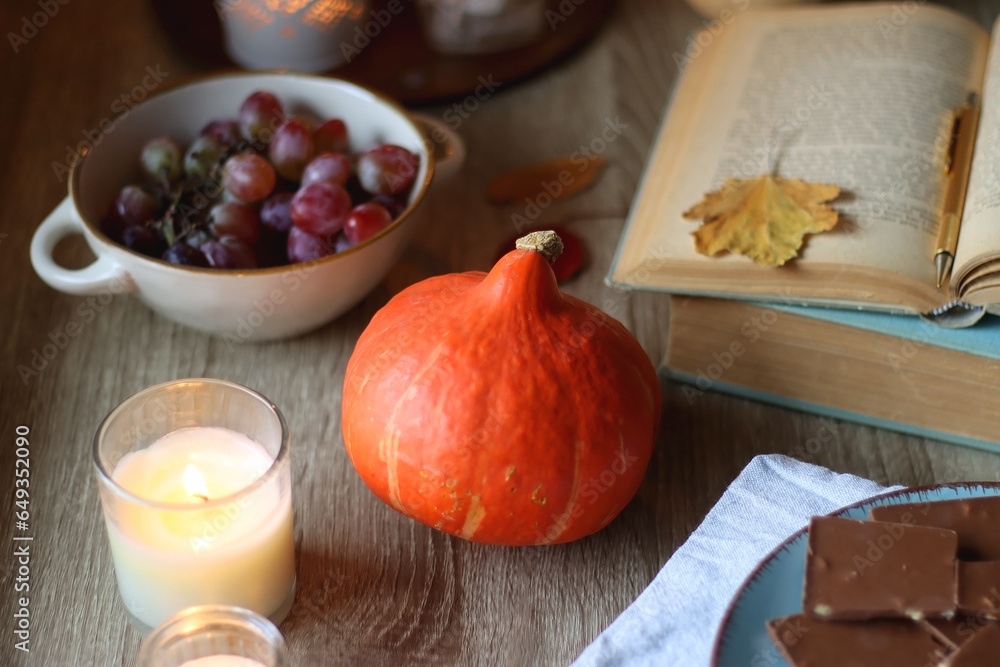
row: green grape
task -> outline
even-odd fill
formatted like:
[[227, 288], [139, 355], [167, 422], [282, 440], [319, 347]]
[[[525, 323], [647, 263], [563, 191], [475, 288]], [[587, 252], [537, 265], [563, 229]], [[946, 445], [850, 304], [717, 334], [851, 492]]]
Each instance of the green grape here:
[[184, 151], [180, 144], [169, 137], [157, 137], [149, 141], [143, 146], [140, 157], [140, 164], [144, 173], [158, 183], [168, 186], [178, 181], [183, 174], [183, 161]]

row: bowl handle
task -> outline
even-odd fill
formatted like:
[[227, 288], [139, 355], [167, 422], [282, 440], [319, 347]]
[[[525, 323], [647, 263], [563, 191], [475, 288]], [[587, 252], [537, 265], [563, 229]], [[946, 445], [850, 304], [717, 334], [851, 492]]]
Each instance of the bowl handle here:
[[131, 292], [135, 286], [128, 273], [108, 255], [101, 256], [89, 265], [81, 269], [67, 269], [57, 264], [52, 257], [53, 250], [60, 240], [72, 234], [83, 234], [84, 228], [71, 199], [68, 195], [49, 215], [36, 230], [31, 241], [30, 254], [32, 266], [41, 279], [50, 286], [60, 291], [77, 295], [97, 294], [109, 290], [114, 293]]
[[434, 149], [436, 175], [442, 178], [447, 179], [456, 174], [466, 158], [466, 150], [464, 142], [456, 132], [442, 121], [427, 115], [418, 113], [411, 113], [410, 117], [418, 124], [430, 140]]

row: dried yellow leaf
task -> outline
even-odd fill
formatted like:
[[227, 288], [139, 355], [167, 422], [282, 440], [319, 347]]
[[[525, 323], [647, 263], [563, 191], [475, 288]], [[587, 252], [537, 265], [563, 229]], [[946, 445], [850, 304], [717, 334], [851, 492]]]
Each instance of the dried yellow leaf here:
[[570, 196], [589, 187], [597, 178], [606, 159], [602, 156], [598, 155], [585, 158], [575, 155], [531, 165], [506, 173], [494, 179], [489, 186], [487, 194], [488, 200], [493, 203], [520, 202], [526, 199], [534, 200], [544, 193], [554, 199]]
[[837, 197], [840, 191], [835, 185], [811, 183], [796, 179], [787, 179], [765, 174], [753, 179], [727, 179], [720, 189], [705, 195], [704, 199], [683, 214], [685, 218], [705, 221], [693, 234], [697, 252], [711, 256], [726, 251], [742, 254], [763, 265], [778, 266], [797, 256], [805, 235], [829, 230], [836, 226], [838, 214], [825, 203]]

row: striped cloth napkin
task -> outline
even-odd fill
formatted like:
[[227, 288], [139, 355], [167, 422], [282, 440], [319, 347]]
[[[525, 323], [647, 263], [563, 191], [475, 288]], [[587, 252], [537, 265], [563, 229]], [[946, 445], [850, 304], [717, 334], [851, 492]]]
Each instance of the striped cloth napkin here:
[[692, 535], [675, 552], [648, 587], [578, 658], [571, 667], [708, 666], [718, 627], [731, 600], [757, 564], [788, 537], [807, 525], [811, 516], [825, 514], [867, 498], [902, 487], [883, 487], [869, 480], [846, 474], [837, 474], [825, 468], [780, 455], [763, 455], [755, 457], [734, 481]]

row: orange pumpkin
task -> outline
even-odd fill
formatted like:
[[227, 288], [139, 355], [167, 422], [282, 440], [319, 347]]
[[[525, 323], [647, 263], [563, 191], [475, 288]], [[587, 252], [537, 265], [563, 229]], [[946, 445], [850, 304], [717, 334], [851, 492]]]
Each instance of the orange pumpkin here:
[[596, 532], [616, 517], [637, 491], [652, 454], [661, 406], [657, 375], [642, 347], [620, 323], [586, 302], [560, 292], [549, 264], [562, 248], [557, 235], [540, 231], [518, 241], [518, 248], [501, 258], [490, 273], [472, 272], [432, 277], [403, 290], [378, 311], [358, 341], [346, 370], [342, 406], [343, 433], [347, 451], [358, 473], [375, 494], [403, 514], [435, 528], [472, 541], [503, 545], [530, 545], [567, 542]]

